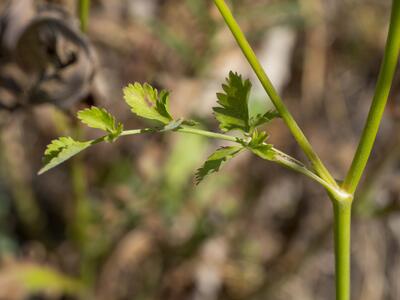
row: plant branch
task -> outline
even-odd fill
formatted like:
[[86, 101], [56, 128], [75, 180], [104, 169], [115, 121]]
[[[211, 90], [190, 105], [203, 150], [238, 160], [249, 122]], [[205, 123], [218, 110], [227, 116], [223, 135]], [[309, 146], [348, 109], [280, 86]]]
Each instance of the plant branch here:
[[234, 18], [229, 8], [226, 4], [224, 0], [214, 0], [215, 5], [216, 5], [235, 38], [243, 53], [256, 74], [261, 83], [272, 102], [291, 132], [295, 139], [310, 161], [314, 169], [324, 180], [333, 185], [337, 186], [336, 182], [313, 149], [310, 143], [300, 128], [276, 91], [256, 56], [240, 27]]
[[364, 171], [372, 150], [382, 118], [389, 94], [397, 64], [399, 55], [400, 45], [400, 0], [393, 0], [391, 18], [385, 52], [373, 100], [363, 132], [355, 155], [348, 173], [343, 184], [344, 189], [353, 194], [356, 189]]

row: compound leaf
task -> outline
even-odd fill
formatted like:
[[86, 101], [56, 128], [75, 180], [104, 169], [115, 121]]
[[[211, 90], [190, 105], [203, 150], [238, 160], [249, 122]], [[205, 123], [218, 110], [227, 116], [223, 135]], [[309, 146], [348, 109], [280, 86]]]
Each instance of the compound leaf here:
[[170, 123], [173, 119], [169, 111], [169, 93], [163, 89], [160, 93], [154, 88], [146, 83], [142, 85], [139, 83], [129, 84], [129, 85], [123, 89], [124, 94], [124, 98], [127, 104], [131, 107], [131, 111], [135, 114], [139, 116], [144, 118], [158, 121], [164, 124]]
[[221, 168], [222, 164], [232, 158], [240, 152], [244, 148], [241, 146], [229, 146], [227, 147], [222, 147], [215, 151], [206, 161], [202, 167], [197, 170], [195, 177], [196, 184], [198, 184], [208, 175], [217, 172]]
[[227, 83], [222, 85], [223, 92], [217, 94], [218, 101], [216, 102], [221, 106], [213, 108], [216, 119], [219, 121], [221, 130], [226, 132], [232, 130], [240, 130], [248, 133], [251, 128], [249, 121], [248, 101], [251, 88], [251, 84], [249, 80], [243, 80], [241, 75], [236, 73], [230, 72], [228, 78], [226, 79]]
[[70, 158], [80, 152], [92, 145], [93, 141], [81, 142], [73, 140], [71, 137], [61, 137], [52, 141], [47, 147], [44, 154], [44, 160], [45, 166], [37, 173], [40, 175], [57, 166]]

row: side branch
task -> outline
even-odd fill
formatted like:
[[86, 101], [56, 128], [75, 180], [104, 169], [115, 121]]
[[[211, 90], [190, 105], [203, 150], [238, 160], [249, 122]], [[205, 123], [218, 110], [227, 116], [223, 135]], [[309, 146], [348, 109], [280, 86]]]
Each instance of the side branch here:
[[394, 0], [393, 3], [389, 31], [383, 60], [373, 100], [363, 132], [357, 149], [349, 171], [343, 184], [343, 188], [350, 193], [353, 194], [355, 191], [364, 171], [372, 150], [377, 134], [390, 91], [398, 60], [400, 47], [400, 0]]

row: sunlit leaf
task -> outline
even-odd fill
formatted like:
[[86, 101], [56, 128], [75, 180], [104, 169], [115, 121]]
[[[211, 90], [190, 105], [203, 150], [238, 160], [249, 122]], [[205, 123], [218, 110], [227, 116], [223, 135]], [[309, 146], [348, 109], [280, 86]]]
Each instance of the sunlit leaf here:
[[70, 158], [75, 155], [89, 147], [94, 141], [79, 142], [74, 140], [70, 137], [61, 137], [52, 141], [47, 147], [44, 154], [44, 160], [45, 166], [37, 173], [40, 175], [57, 166]]
[[146, 83], [142, 85], [139, 82], [134, 84], [130, 84], [124, 88], [124, 98], [127, 104], [131, 107], [131, 111], [140, 117], [144, 118], [158, 121], [164, 124], [170, 123], [173, 119], [169, 111], [169, 93], [163, 89], [160, 93], [154, 88]]
[[77, 115], [81, 122], [92, 128], [100, 129], [109, 133], [109, 136], [104, 140], [109, 141], [114, 141], [118, 137], [119, 137], [123, 130], [123, 126], [120, 122], [116, 122], [115, 117], [111, 115], [108, 111], [103, 108], [100, 108], [93, 106], [92, 107], [79, 111]]

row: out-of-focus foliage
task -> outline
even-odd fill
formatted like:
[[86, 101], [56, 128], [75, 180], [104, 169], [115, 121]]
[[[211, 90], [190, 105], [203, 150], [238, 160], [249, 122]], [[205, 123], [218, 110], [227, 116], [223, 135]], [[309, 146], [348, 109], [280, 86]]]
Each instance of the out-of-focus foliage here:
[[65, 293], [71, 295], [84, 295], [84, 287], [78, 280], [70, 278], [48, 267], [31, 264], [13, 264], [3, 269], [0, 273], [0, 299], [7, 299], [9, 296], [9, 291], [14, 290], [17, 295], [42, 293], [43, 292], [49, 295], [53, 295]]

